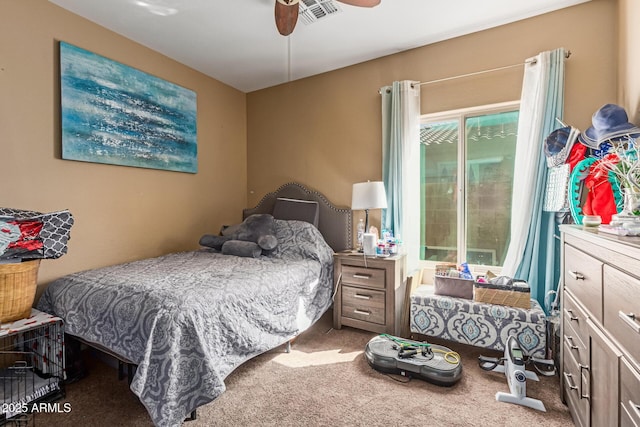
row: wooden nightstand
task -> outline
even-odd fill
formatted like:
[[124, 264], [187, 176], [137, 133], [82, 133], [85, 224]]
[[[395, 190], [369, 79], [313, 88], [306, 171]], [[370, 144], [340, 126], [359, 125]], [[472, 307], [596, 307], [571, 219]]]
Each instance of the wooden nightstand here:
[[382, 258], [370, 257], [364, 258], [362, 254], [352, 253], [336, 253], [334, 257], [334, 284], [337, 288], [334, 301], [334, 328], [339, 329], [344, 325], [379, 333], [386, 333], [394, 335], [400, 335], [400, 319], [404, 300], [406, 272], [405, 254]]

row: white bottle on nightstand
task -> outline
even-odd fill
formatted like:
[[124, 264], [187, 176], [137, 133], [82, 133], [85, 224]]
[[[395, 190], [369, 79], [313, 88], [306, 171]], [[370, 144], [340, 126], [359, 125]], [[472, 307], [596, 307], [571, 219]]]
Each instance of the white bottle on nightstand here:
[[365, 227], [364, 220], [361, 218], [358, 223], [357, 228], [357, 236], [358, 250], [362, 251], [363, 245], [363, 238], [365, 231]]

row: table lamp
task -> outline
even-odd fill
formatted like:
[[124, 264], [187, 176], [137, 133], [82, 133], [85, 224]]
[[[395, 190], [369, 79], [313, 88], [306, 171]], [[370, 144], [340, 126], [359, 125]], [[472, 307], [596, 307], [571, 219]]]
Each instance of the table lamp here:
[[384, 184], [382, 181], [353, 183], [351, 210], [365, 210], [365, 233], [369, 233], [369, 209], [386, 209], [387, 205], [386, 194]]

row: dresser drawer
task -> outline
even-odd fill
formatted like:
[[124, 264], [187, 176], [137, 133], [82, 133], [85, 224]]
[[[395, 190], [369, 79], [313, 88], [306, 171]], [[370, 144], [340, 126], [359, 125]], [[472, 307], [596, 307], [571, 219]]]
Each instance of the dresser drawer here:
[[386, 292], [343, 285], [342, 288], [342, 316], [383, 325], [385, 324], [385, 293]]
[[604, 322], [605, 327], [616, 341], [624, 348], [631, 357], [635, 357], [635, 362], [640, 363], [640, 305], [638, 299], [640, 292], [640, 280], [609, 266], [604, 266], [604, 299], [605, 303]]
[[640, 423], [639, 425], [634, 419], [636, 416], [629, 413], [626, 407], [621, 404], [620, 409], [620, 427], [640, 427]]
[[385, 270], [383, 269], [360, 267], [356, 266], [342, 265], [342, 282], [348, 284], [352, 284], [375, 288], [385, 289]]
[[564, 259], [564, 285], [585, 307], [593, 316], [597, 320], [602, 323], [603, 312], [602, 307], [602, 273], [603, 263], [600, 261], [569, 245], [565, 244]]
[[[585, 397], [589, 389], [589, 378], [583, 375], [579, 366], [572, 357], [565, 357], [560, 379], [564, 382], [564, 395], [576, 426], [585, 427], [589, 426], [589, 400]], [[565, 354], [568, 354], [569, 350], [565, 341], [564, 348]]]
[[640, 373], [633, 367], [629, 363], [625, 358], [620, 358], [620, 403], [622, 407], [624, 407], [630, 418], [635, 424], [640, 426]]
[[[563, 303], [563, 312], [564, 340], [572, 348], [573, 345], [578, 346], [581, 353], [586, 351], [588, 343], [588, 335], [587, 316], [583, 309], [579, 306], [571, 294], [565, 292]], [[586, 354], [582, 360], [588, 360], [588, 354]]]
[[574, 330], [572, 326], [565, 321], [563, 341], [565, 352], [565, 358], [570, 357], [578, 364], [588, 365], [589, 361], [589, 352], [585, 343], [580, 337], [579, 333]]

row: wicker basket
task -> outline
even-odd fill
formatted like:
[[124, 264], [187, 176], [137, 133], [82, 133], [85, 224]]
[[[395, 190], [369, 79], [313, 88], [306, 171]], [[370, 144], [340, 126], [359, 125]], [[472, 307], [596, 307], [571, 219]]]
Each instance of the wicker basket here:
[[29, 317], [36, 293], [38, 268], [40, 264], [40, 259], [18, 263], [0, 264], [0, 323], [5, 323]]
[[485, 303], [507, 306], [516, 307], [526, 309], [531, 309], [531, 298], [529, 289], [496, 289], [484, 284], [480, 284], [476, 282], [474, 285], [474, 301]]

